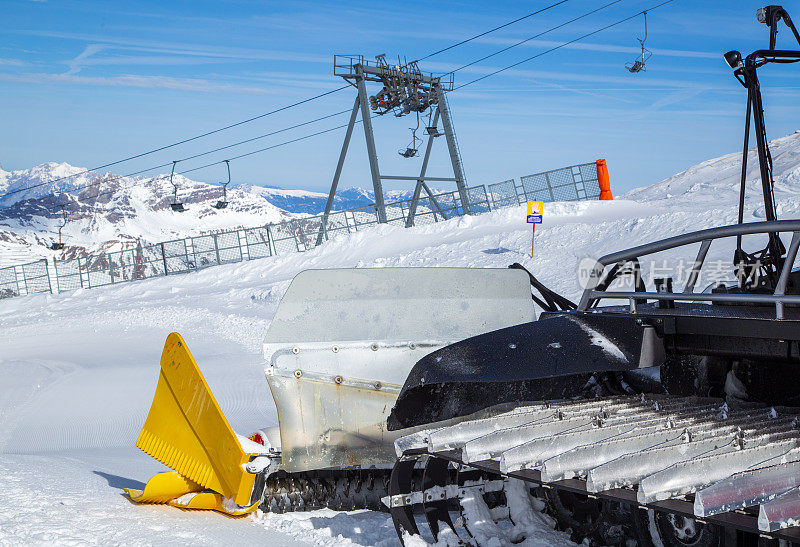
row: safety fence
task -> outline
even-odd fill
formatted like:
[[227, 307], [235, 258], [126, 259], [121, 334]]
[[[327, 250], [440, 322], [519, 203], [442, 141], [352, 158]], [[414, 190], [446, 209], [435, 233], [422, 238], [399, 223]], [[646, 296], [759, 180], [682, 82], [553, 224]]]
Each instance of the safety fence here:
[[597, 167], [596, 163], [587, 163], [521, 177], [518, 184], [514, 179], [489, 185], [489, 190], [492, 196], [493, 206], [496, 208], [520, 204], [529, 201], [537, 200], [545, 202], [560, 201], [578, 201], [598, 199], [601, 191], [598, 180]]
[[[161, 276], [185, 273], [213, 266], [306, 251], [339, 234], [363, 231], [379, 223], [376, 206], [372, 204], [364, 207], [330, 213], [325, 221], [324, 215], [300, 218], [253, 228], [243, 228], [152, 244], [138, 244], [135, 248], [54, 261], [55, 286], [51, 286], [47, 260], [0, 269], [0, 298], [45, 292], [61, 292], [81, 288], [92, 288]], [[522, 177], [518, 184], [514, 179], [487, 186], [477, 186], [466, 189], [468, 203], [463, 203], [457, 191], [421, 196], [416, 201], [409, 199], [385, 204], [387, 224], [408, 227], [430, 224], [469, 214], [482, 214], [498, 208], [518, 205], [528, 200], [553, 201], [568, 201], [597, 199], [600, 192], [595, 163], [588, 163]]]
[[9, 297], [29, 295], [39, 293], [52, 293], [48, 263], [46, 259], [39, 260], [19, 265], [11, 266], [0, 268], [0, 299]]

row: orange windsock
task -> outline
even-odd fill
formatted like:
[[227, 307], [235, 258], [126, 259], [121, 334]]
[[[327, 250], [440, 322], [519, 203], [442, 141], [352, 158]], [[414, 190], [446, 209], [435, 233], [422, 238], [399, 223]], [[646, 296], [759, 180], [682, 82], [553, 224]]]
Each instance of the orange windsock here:
[[605, 159], [600, 159], [596, 161], [596, 166], [597, 178], [600, 191], [599, 200], [613, 200], [613, 196], [610, 185], [610, 180], [607, 165]]

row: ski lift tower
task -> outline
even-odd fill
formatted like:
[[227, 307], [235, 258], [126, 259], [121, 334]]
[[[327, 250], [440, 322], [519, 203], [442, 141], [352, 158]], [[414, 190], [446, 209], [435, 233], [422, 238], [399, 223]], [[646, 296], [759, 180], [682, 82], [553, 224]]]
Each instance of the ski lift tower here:
[[[364, 129], [378, 221], [382, 223], [387, 222], [385, 203], [382, 185], [383, 180], [396, 180], [417, 181], [407, 224], [412, 225], [420, 193], [424, 189], [438, 208], [426, 181], [455, 181], [465, 215], [470, 213], [468, 196], [463, 168], [451, 116], [444, 93], [453, 89], [453, 75], [436, 76], [421, 73], [416, 61], [390, 66], [383, 55], [378, 56], [374, 62], [366, 61], [363, 56], [334, 55], [334, 75], [339, 76], [356, 88], [357, 93], [327, 201], [317, 244], [322, 241], [353, 131], [359, 112]], [[380, 172], [372, 125], [372, 117], [392, 113], [397, 118], [412, 114], [419, 115], [427, 111], [429, 115], [425, 130], [427, 134], [427, 144], [420, 171], [418, 176], [385, 175]], [[431, 177], [426, 174], [428, 163], [434, 140], [443, 134], [446, 139], [453, 171], [453, 177]], [[412, 143], [401, 155], [405, 157], [415, 157], [417, 137], [414, 132]], [[367, 82], [381, 83], [383, 88], [373, 96], [367, 96]], [[443, 133], [436, 128], [441, 117]]]

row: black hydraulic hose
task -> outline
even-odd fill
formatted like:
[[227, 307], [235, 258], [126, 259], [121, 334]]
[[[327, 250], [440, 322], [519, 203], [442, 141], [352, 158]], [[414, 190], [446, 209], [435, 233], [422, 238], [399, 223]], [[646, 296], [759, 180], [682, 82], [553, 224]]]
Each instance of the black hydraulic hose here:
[[524, 271], [528, 274], [531, 284], [547, 302], [546, 304], [532, 294], [533, 300], [546, 311], [564, 311], [578, 308], [576, 304], [542, 284], [532, 273], [519, 263], [515, 263], [509, 266], [510, 269], [519, 269]]

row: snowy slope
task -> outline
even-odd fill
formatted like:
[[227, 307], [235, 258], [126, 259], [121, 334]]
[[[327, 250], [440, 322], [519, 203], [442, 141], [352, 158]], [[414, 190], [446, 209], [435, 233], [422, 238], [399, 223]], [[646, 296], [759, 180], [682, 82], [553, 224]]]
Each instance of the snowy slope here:
[[[370, 231], [341, 236], [309, 252], [211, 268], [191, 274], [55, 295], [39, 295], [0, 301], [0, 478], [0, 544], [28, 542], [232, 543], [354, 545], [398, 545], [388, 515], [368, 512], [340, 513], [324, 511], [290, 515], [258, 515], [235, 521], [216, 514], [182, 512], [173, 508], [133, 506], [121, 494], [121, 487], [141, 484], [161, 466], [132, 447], [150, 404], [157, 377], [159, 354], [167, 333], [181, 331], [234, 428], [243, 433], [276, 423], [275, 411], [264, 379], [260, 342], [282, 295], [294, 275], [306, 268], [415, 266], [503, 267], [520, 261], [548, 286], [575, 300], [580, 292], [576, 272], [580, 260], [671, 235], [736, 221], [736, 196], [731, 192], [737, 161], [734, 155], [700, 165], [653, 187], [635, 191], [613, 202], [547, 203], [544, 224], [537, 230], [535, 259], [530, 257], [530, 229], [522, 207], [410, 229], [382, 226]], [[776, 143], [776, 173], [783, 218], [800, 218], [800, 186], [796, 180], [799, 161], [795, 161], [800, 133]], [[567, 536], [544, 527], [529, 544], [567, 544]], [[733, 243], [711, 247], [708, 260], [730, 262]], [[756, 186], [745, 220], [760, 220]], [[679, 257], [668, 254], [663, 265], [675, 267]]]
[[[654, 185], [634, 190], [626, 194], [624, 198], [640, 201], [653, 201], [666, 199], [698, 205], [698, 200], [710, 204], [733, 203], [738, 200], [741, 172], [741, 151], [703, 162]], [[778, 204], [796, 200], [800, 192], [800, 129], [793, 134], [770, 141], [770, 148], [773, 161], [776, 200]], [[748, 198], [747, 202], [753, 210], [760, 209], [763, 216], [759, 168], [756, 150], [751, 148], [748, 155], [747, 186]]]

